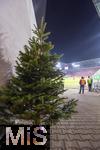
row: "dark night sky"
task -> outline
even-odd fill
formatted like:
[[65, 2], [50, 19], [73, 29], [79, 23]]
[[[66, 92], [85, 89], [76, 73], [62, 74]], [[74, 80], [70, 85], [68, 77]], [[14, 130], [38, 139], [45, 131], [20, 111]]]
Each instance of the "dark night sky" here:
[[47, 30], [52, 32], [51, 33], [50, 40], [52, 41], [55, 46], [54, 51], [55, 52], [59, 54], [64, 54], [62, 61], [66, 63], [72, 62], [89, 59], [96, 58], [100, 57], [100, 19], [97, 14], [93, 4], [92, 1], [93, 0], [48, 0], [47, 3], [46, 19], [47, 25]]

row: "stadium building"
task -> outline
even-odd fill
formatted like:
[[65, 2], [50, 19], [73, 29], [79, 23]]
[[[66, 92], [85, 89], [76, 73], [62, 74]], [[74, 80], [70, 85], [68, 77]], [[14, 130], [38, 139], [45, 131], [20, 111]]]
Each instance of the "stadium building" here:
[[[79, 88], [79, 81], [82, 76], [84, 76], [87, 81], [88, 76], [91, 76], [93, 80], [93, 88], [98, 88], [100, 91], [100, 58], [94, 58], [96, 59], [91, 59], [78, 62], [71, 63], [65, 64], [63, 64], [63, 66], [62, 70], [64, 71], [65, 75], [64, 81], [65, 85], [65, 88]], [[64, 66], [66, 67], [67, 65], [67, 69], [68, 70], [64, 69]]]

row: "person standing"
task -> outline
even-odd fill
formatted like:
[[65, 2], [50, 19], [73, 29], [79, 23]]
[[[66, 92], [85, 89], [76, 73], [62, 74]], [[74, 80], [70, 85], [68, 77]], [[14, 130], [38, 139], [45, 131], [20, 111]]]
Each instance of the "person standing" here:
[[89, 75], [87, 80], [88, 86], [88, 91], [91, 92], [92, 90], [92, 83], [93, 81], [91, 77]]
[[81, 77], [80, 82], [79, 80], [80, 88], [79, 94], [82, 94], [80, 93], [84, 94], [84, 88], [86, 83], [86, 79], [85, 81], [84, 77]]

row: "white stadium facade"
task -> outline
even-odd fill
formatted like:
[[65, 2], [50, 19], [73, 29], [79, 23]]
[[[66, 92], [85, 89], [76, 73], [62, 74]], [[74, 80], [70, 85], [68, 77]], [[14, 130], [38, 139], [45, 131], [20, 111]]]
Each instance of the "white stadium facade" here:
[[15, 61], [18, 55], [20, 50], [23, 50], [23, 47], [26, 43], [27, 45], [28, 40], [32, 35], [32, 29], [34, 29], [34, 24], [37, 26], [40, 22], [42, 16], [45, 16], [46, 2], [46, 0], [42, 0], [42, 2], [40, 2], [37, 0], [0, 0], [0, 85], [4, 84], [7, 80], [13, 71], [14, 74], [14, 71]]

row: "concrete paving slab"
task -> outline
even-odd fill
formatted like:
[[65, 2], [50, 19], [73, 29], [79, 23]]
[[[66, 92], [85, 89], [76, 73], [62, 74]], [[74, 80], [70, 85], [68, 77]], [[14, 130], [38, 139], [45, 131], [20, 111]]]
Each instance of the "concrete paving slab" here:
[[76, 113], [68, 120], [62, 120], [56, 125], [51, 127], [51, 150], [55, 149], [64, 150], [100, 150], [100, 97], [98, 93], [94, 93], [86, 91], [85, 90], [85, 94], [78, 94], [78, 90], [76, 89], [70, 89], [64, 93], [64, 97], [68, 97], [69, 99], [74, 98], [79, 100], [78, 102], [77, 109], [78, 113]]

